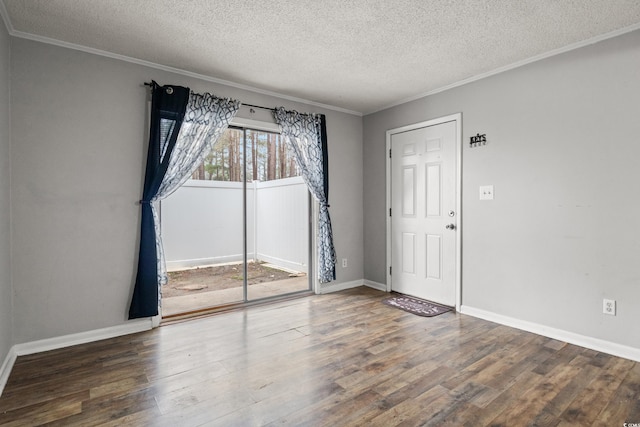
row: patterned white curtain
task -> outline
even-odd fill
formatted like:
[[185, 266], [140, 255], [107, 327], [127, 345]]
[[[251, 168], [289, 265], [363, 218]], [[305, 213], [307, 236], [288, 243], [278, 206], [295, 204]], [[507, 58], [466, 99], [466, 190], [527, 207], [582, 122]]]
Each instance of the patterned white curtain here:
[[[160, 231], [160, 223], [156, 205], [156, 202], [169, 196], [184, 184], [212, 149], [215, 143], [224, 132], [240, 107], [240, 102], [236, 100], [218, 98], [208, 93], [198, 94], [191, 92], [188, 101], [183, 122], [178, 134], [175, 146], [171, 152], [167, 171], [156, 195], [151, 201], [152, 210], [154, 218], [158, 267], [158, 283], [160, 287], [168, 282], [164, 252]], [[165, 155], [166, 147], [161, 147], [161, 156]]]
[[319, 203], [318, 251], [318, 276], [320, 283], [326, 283], [335, 279], [336, 254], [334, 249], [327, 193], [326, 160], [323, 156], [327, 148], [323, 149], [323, 138], [326, 145], [326, 135], [321, 134], [325, 131], [321, 125], [323, 117], [318, 114], [301, 114], [295, 111], [287, 111], [282, 107], [275, 110], [274, 114], [276, 121], [280, 126], [285, 140], [293, 154], [299, 169], [312, 195]]

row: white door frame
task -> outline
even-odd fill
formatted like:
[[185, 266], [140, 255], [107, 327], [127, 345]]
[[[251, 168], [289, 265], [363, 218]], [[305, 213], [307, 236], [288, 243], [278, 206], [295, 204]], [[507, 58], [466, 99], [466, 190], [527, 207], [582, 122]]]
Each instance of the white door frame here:
[[461, 200], [462, 188], [462, 113], [454, 114], [405, 126], [388, 130], [386, 134], [386, 212], [387, 222], [386, 231], [387, 253], [386, 257], [387, 279], [387, 292], [391, 292], [392, 286], [392, 276], [391, 272], [392, 252], [391, 216], [389, 215], [392, 204], [391, 169], [391, 139], [392, 135], [399, 133], [453, 121], [456, 121], [456, 202], [455, 211], [458, 216], [456, 235], [456, 282], [455, 286], [456, 290], [455, 305], [456, 311], [460, 311], [462, 291], [461, 268], [461, 259], [462, 249], [461, 245], [462, 227], [462, 200]]

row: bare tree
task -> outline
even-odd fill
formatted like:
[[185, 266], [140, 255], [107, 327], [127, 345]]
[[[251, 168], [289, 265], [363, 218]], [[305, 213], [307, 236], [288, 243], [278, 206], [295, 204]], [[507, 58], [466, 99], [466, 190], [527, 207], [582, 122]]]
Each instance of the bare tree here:
[[281, 140], [278, 149], [278, 157], [279, 162], [278, 169], [278, 179], [282, 179], [287, 177], [286, 174], [287, 170], [286, 157], [286, 149], [285, 144], [283, 144]]
[[276, 153], [277, 135], [273, 134], [269, 134], [267, 142], [267, 175], [266, 180], [273, 180], [277, 177], [275, 175], [276, 163], [276, 159], [277, 155]]
[[257, 140], [258, 132], [251, 132], [251, 152], [252, 160], [251, 158], [252, 172], [252, 180], [258, 180], [258, 172], [257, 143], [256, 138]]
[[288, 176], [291, 177], [297, 176], [298, 175], [297, 166], [294, 158], [290, 158], [289, 161], [289, 172]]
[[[192, 179], [240, 182], [244, 179], [267, 181], [297, 176], [299, 172], [295, 161], [287, 147], [284, 138], [278, 134], [251, 130], [246, 133], [249, 140], [243, 142], [244, 132], [234, 129], [230, 129], [221, 136], [205, 159], [197, 168], [192, 175]], [[247, 161], [247, 176], [244, 178], [244, 161]], [[246, 160], [242, 157], [247, 155]]]

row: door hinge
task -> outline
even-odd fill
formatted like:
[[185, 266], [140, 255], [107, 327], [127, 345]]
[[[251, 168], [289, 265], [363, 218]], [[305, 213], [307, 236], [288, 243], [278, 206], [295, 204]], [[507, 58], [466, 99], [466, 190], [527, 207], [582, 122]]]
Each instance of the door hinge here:
[[389, 158], [392, 158], [392, 151], [393, 150], [389, 149]]
[[389, 274], [391, 277], [392, 273], [392, 268], [390, 265], [389, 270]]
[[389, 208], [389, 215], [391, 218], [392, 214], [392, 208]]

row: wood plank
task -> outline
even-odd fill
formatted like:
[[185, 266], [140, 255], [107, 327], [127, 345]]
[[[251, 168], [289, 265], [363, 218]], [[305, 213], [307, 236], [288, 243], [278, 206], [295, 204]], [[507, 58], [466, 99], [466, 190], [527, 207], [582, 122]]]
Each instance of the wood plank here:
[[9, 427], [31, 425], [40, 425], [73, 415], [81, 413], [82, 407], [82, 402], [88, 398], [88, 391], [81, 391], [73, 394], [55, 397], [44, 402], [39, 402], [13, 410], [9, 410], [0, 412], [0, 425]]
[[618, 420], [623, 419], [630, 423], [640, 423], [640, 364], [636, 363], [623, 380], [610, 401], [604, 409], [598, 416], [596, 420], [593, 424], [595, 426], [607, 426], [614, 425]]
[[640, 364], [453, 312], [430, 318], [419, 317], [380, 303], [388, 294], [363, 287], [340, 292], [246, 308], [169, 324], [151, 331], [18, 358], [0, 400], [0, 426], [29, 425], [70, 426], [116, 425], [191, 426], [267, 425], [324, 426], [458, 425], [471, 426], [500, 425], [535, 425], [542, 426], [589, 425], [607, 426], [640, 421]]
[[[578, 424], [593, 424], [602, 410], [607, 406], [629, 371], [634, 367], [635, 363], [631, 361], [619, 358], [611, 358], [609, 362], [603, 367], [598, 375], [572, 402], [562, 414], [562, 419], [566, 421]], [[627, 420], [617, 420], [623, 422]]]

